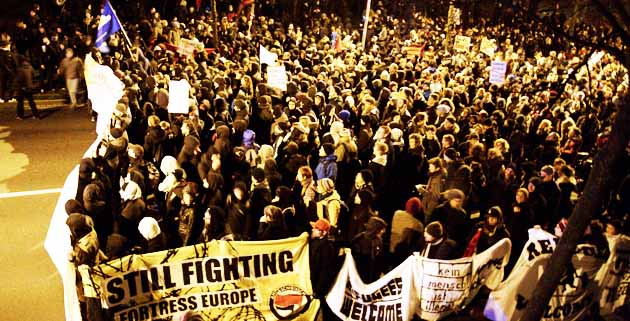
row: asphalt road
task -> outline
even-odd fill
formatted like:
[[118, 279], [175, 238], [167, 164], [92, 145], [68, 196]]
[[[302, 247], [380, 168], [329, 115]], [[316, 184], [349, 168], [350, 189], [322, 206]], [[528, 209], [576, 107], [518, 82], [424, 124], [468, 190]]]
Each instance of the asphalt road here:
[[[59, 194], [55, 192], [28, 196], [14, 196], [8, 193], [54, 189], [62, 187], [66, 177], [95, 138], [94, 125], [90, 121], [86, 110], [73, 112], [64, 108], [48, 109], [43, 111], [44, 120], [31, 119], [15, 120], [15, 109], [0, 108], [0, 275], [0, 279], [3, 283], [0, 289], [0, 321], [65, 321], [63, 303], [63, 291], [61, 279], [43, 247], [48, 225]], [[31, 114], [27, 106], [27, 115]]]

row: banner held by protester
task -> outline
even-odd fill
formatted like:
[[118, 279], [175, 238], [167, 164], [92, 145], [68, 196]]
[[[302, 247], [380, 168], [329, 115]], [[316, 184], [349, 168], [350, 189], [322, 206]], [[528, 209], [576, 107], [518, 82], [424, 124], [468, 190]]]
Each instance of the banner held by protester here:
[[251, 320], [242, 316], [260, 315], [262, 319], [297, 320], [313, 320], [319, 308], [319, 302], [313, 298], [310, 281], [307, 234], [283, 240], [261, 242], [215, 241], [171, 250], [140, 255], [131, 255], [90, 268], [84, 265], [79, 268], [82, 277], [85, 295], [100, 298], [103, 306], [109, 310], [117, 321], [145, 319], [160, 319], [168, 317], [197, 315], [202, 320], [213, 320], [219, 316], [231, 320]]

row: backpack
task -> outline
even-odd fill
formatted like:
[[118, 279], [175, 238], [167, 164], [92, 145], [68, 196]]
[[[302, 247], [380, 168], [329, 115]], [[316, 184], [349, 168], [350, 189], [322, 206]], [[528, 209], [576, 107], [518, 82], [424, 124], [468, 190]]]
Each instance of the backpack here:
[[[329, 233], [329, 239], [336, 241], [343, 241], [346, 234], [347, 230], [350, 220], [350, 210], [346, 203], [341, 200], [330, 200], [333, 201], [338, 201], [340, 205], [340, 211], [338, 217], [337, 224], [336, 228], [331, 226], [331, 230]], [[329, 216], [327, 210], [327, 206], [323, 206], [325, 218], [329, 220]]]
[[195, 213], [195, 209], [190, 207], [182, 209], [180, 213], [179, 218], [178, 233], [182, 240], [182, 244], [183, 246], [187, 245], [188, 238], [189, 238], [191, 233], [194, 220]]

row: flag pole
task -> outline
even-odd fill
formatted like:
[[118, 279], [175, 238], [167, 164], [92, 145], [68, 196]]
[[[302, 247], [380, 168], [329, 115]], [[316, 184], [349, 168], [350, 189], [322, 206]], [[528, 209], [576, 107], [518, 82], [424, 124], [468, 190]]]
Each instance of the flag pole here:
[[110, 1], [110, 6], [115, 17], [120, 24], [121, 30], [126, 41], [125, 44], [128, 46], [126, 46], [129, 52], [131, 57], [133, 57], [131, 49], [131, 43], [126, 32], [122, 23], [118, 17], [116, 12], [111, 3]]
[[363, 29], [362, 38], [362, 45], [364, 52], [365, 50], [366, 40], [368, 27], [370, 14], [371, 0], [367, 0], [365, 16], [365, 20]]

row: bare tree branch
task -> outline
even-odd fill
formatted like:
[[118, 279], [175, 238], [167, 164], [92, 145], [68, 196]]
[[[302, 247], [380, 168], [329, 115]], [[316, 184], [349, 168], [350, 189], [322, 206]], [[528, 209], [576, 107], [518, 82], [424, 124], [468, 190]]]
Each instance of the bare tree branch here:
[[622, 39], [624, 43], [630, 43], [630, 35], [625, 28], [609, 9], [599, 0], [592, 0], [592, 1], [597, 9], [606, 19], [610, 23], [614, 30], [618, 32]]

